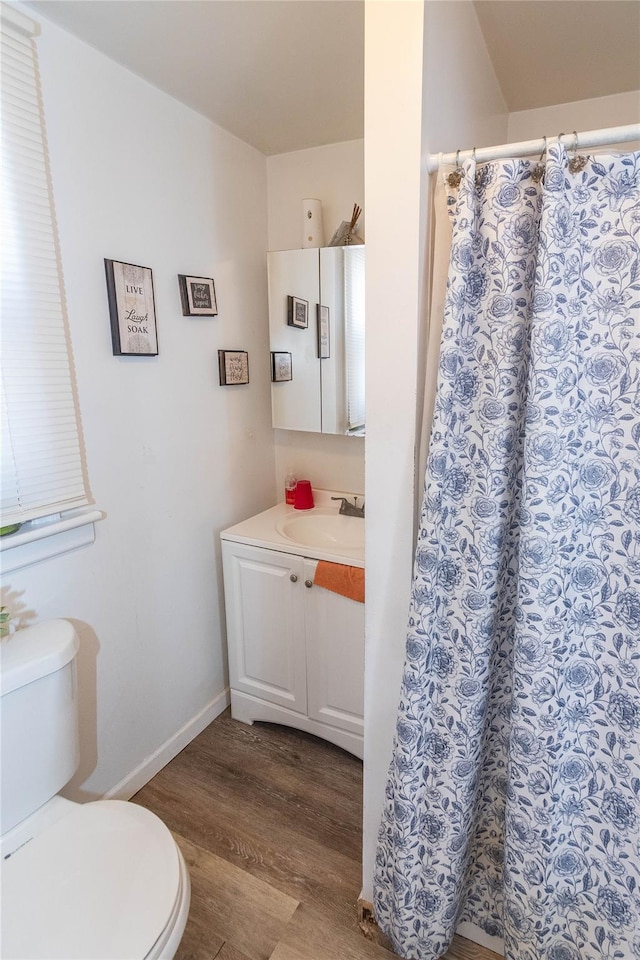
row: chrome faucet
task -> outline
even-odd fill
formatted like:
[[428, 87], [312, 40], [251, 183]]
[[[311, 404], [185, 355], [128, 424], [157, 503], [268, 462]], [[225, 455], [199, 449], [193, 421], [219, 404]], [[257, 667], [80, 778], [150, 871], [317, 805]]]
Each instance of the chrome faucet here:
[[365, 514], [365, 507], [364, 502], [361, 507], [358, 507], [357, 502], [358, 497], [354, 497], [354, 501], [352, 504], [346, 497], [333, 497], [332, 495], [331, 500], [341, 500], [341, 505], [339, 509], [339, 514], [347, 516], [364, 518]]

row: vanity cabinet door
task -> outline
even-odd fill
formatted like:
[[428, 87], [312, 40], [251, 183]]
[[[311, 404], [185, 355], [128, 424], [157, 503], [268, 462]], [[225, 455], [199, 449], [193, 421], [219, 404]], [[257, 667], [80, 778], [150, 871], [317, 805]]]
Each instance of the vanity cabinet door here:
[[232, 689], [244, 692], [304, 714], [307, 707], [305, 649], [305, 620], [304, 609], [305, 595], [303, 561], [300, 557], [227, 541], [222, 542], [226, 605], [230, 683]]
[[[364, 685], [364, 604], [315, 585], [304, 589], [307, 656], [307, 679], [308, 717], [349, 732], [363, 735]], [[304, 560], [304, 583], [313, 582], [317, 560]]]

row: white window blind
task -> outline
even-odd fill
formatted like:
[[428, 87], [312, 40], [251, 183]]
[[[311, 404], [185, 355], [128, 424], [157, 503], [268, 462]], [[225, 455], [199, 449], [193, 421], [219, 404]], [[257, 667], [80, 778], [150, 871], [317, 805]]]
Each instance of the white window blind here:
[[1, 157], [0, 200], [2, 224], [1, 366], [2, 370], [1, 410], [2, 450], [1, 526], [28, 521], [88, 504], [79, 436], [79, 418], [70, 358], [70, 347], [63, 309], [62, 282], [52, 200], [33, 33], [35, 24], [3, 3], [1, 45]]
[[347, 427], [350, 433], [361, 431], [365, 423], [365, 246], [344, 247], [345, 309], [345, 354], [346, 376]]

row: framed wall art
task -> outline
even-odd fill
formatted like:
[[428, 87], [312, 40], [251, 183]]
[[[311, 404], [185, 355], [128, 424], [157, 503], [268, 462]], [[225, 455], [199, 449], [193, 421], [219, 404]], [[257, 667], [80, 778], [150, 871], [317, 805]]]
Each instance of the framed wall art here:
[[271, 378], [272, 382], [283, 382], [292, 380], [292, 354], [289, 352], [271, 351]]
[[248, 352], [241, 350], [218, 350], [218, 358], [220, 385], [234, 385], [249, 384]]
[[183, 275], [178, 276], [183, 316], [217, 316], [217, 304], [213, 279]]
[[318, 347], [318, 357], [321, 359], [330, 359], [330, 319], [329, 308], [318, 304], [317, 309], [317, 325]]
[[308, 328], [308, 312], [309, 306], [308, 301], [302, 299], [294, 296], [287, 296], [288, 306], [287, 325], [301, 328]]
[[151, 268], [104, 258], [111, 327], [113, 354], [117, 356], [157, 356], [158, 346], [152, 271]]

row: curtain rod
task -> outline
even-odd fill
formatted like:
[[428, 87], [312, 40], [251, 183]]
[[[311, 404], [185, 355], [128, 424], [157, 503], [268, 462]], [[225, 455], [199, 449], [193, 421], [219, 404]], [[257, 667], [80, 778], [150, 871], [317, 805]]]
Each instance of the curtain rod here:
[[[640, 140], [640, 124], [630, 124], [622, 126], [590, 131], [578, 134], [563, 134], [546, 138], [546, 142], [550, 146], [560, 138], [565, 147], [579, 149], [597, 147]], [[545, 148], [545, 138], [475, 149], [476, 162], [484, 162], [492, 160], [541, 154]], [[463, 151], [444, 154], [433, 154], [428, 157], [426, 167], [428, 173], [436, 171], [440, 165], [451, 165], [472, 158], [474, 150], [468, 149]]]

